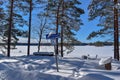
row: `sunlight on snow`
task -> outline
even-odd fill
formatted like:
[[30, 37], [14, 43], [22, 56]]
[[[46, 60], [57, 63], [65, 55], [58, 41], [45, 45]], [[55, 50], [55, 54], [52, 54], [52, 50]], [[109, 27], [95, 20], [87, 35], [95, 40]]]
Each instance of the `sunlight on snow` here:
[[4, 60], [0, 60], [0, 63], [7, 62], [17, 62], [19, 60], [11, 59], [2, 59]]

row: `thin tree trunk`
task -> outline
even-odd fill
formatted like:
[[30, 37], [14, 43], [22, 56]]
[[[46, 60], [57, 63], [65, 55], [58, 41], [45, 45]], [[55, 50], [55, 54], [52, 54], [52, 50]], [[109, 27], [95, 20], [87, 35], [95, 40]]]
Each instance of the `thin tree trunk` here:
[[[118, 25], [118, 9], [114, 7], [114, 58], [118, 60], [119, 60], [119, 33], [118, 28], [119, 30]], [[114, 4], [117, 4], [118, 2], [118, 0], [114, 0]]]
[[13, 19], [13, 6], [14, 0], [11, 0], [11, 4], [10, 13], [10, 18], [8, 31], [8, 45], [7, 52], [7, 56], [10, 57], [10, 51], [11, 39], [11, 32], [13, 21], [12, 17]]
[[40, 32], [39, 37], [38, 49], [38, 52], [40, 52], [40, 47], [42, 36], [42, 32]]
[[[59, 21], [59, 15], [60, 3], [57, 10], [56, 21], [56, 34], [58, 34]], [[56, 54], [58, 54], [58, 38], [56, 38]]]
[[61, 57], [63, 57], [63, 26], [61, 26]]
[[[55, 52], [55, 56], [56, 62], [57, 72], [59, 72], [58, 65], [58, 55], [57, 57], [58, 53], [58, 38], [56, 38], [56, 44], [54, 46]], [[58, 6], [56, 18], [56, 34], [58, 34], [59, 21], [59, 15], [60, 3]]]
[[30, 0], [30, 6], [29, 19], [29, 27], [28, 40], [28, 47], [27, 54], [29, 57], [30, 53], [30, 45], [31, 33], [31, 24], [32, 12], [32, 0]]
[[[64, 22], [62, 20], [61, 32], [61, 57], [63, 57], [63, 32]], [[62, 17], [64, 17], [64, 0], [62, 0]]]
[[41, 22], [41, 26], [42, 28], [40, 30], [39, 39], [38, 48], [38, 52], [40, 52], [40, 46], [42, 37], [43, 31], [45, 27], [47, 20], [45, 17], [45, 21], [43, 25], [42, 24], [42, 20]]

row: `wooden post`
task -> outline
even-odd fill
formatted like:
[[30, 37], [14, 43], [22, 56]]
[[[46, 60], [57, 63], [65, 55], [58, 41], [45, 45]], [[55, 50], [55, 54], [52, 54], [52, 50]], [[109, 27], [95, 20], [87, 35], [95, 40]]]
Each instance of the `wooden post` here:
[[[55, 56], [56, 66], [57, 72], [59, 72], [58, 63], [58, 57], [56, 53], [57, 45], [56, 47], [56, 43], [54, 46], [55, 52]], [[56, 39], [57, 39], [57, 38], [56, 37]]]
[[111, 63], [107, 63], [106, 65], [105, 63], [105, 69], [107, 70], [111, 70]]

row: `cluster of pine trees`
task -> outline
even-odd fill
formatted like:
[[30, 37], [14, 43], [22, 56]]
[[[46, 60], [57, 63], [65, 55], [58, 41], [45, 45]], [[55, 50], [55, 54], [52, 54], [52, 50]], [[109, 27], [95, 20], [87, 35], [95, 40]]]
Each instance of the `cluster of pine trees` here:
[[[63, 43], [66, 44], [67, 44], [66, 47], [69, 51], [70, 52], [74, 49], [72, 45], [71, 47], [69, 44], [78, 42], [78, 41], [75, 37], [76, 34], [74, 33], [76, 32], [80, 29], [80, 25], [83, 25], [80, 15], [84, 14], [84, 10], [78, 5], [81, 5], [81, 1], [79, 0], [0, 0], [0, 39], [7, 44], [3, 46], [7, 49], [7, 55], [10, 56], [10, 50], [11, 46], [9, 45], [15, 45], [16, 42], [17, 44], [18, 38], [16, 37], [21, 36], [28, 36], [28, 56], [29, 54], [30, 48], [31, 28], [31, 27], [35, 25], [30, 24], [32, 23], [32, 16], [33, 16], [32, 12], [37, 8], [41, 9], [41, 12], [37, 12], [37, 15], [40, 20], [40, 24], [38, 28], [36, 29], [38, 30], [37, 32], [39, 36], [39, 40], [38, 53], [40, 50], [40, 45], [43, 34], [45, 34], [47, 30], [51, 30], [55, 32], [55, 33], [59, 33], [62, 35], [61, 36], [60, 40], [56, 39], [57, 44], [56, 45], [57, 47], [56, 52], [58, 55], [58, 47], [59, 47], [58, 43], [60, 43], [61, 51], [61, 56], [63, 56]], [[120, 21], [120, 18], [118, 13], [120, 13], [116, 6], [118, 2], [120, 2], [119, 0], [91, 0], [91, 2], [88, 6], [89, 14], [89, 20], [94, 20], [95, 18], [99, 18], [99, 22], [98, 26], [102, 27], [100, 30], [95, 32], [95, 31], [90, 34], [87, 39], [90, 39], [97, 36], [102, 35], [102, 36], [107, 35], [114, 35], [114, 49], [115, 53], [114, 58], [119, 60], [119, 30], [120, 30], [118, 26], [119, 26], [118, 22]], [[25, 31], [23, 27], [25, 26], [28, 26], [28, 30]], [[25, 16], [28, 16], [28, 18], [26, 21]]]

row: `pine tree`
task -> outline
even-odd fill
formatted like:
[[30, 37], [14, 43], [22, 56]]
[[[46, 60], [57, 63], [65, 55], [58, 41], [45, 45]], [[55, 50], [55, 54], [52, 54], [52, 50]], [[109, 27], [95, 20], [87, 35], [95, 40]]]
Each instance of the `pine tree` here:
[[92, 20], [96, 18], [99, 18], [99, 22], [98, 26], [102, 27], [99, 31], [95, 31], [91, 33], [88, 37], [88, 39], [90, 39], [97, 36], [102, 35], [102, 36], [109, 35], [113, 35], [114, 33], [114, 58], [118, 60], [119, 60], [119, 44], [118, 46], [119, 42], [119, 38], [118, 33], [119, 35], [118, 30], [118, 26], [119, 24], [120, 25], [119, 23], [118, 25], [118, 20], [119, 20], [118, 17], [119, 17], [118, 14], [118, 9], [114, 6], [117, 4], [117, 0], [92, 0], [88, 8], [89, 12], [89, 20]]
[[94, 0], [92, 1], [91, 2], [89, 6], [88, 5], [89, 15], [89, 20], [91, 20], [95, 19], [99, 17], [99, 21], [98, 26], [103, 27], [98, 31], [94, 32], [89, 35], [91, 36], [88, 36], [88, 39], [92, 39], [90, 38], [100, 35], [104, 36], [102, 35], [107, 34], [109, 33], [112, 34], [114, 26], [113, 28], [114, 25], [113, 22], [114, 15], [113, 17], [114, 12], [113, 14], [114, 10], [113, 12], [113, 7], [114, 3], [113, 0]]
[[4, 23], [5, 11], [4, 13], [3, 5], [3, 1], [0, 1], [0, 35], [4, 34], [3, 33], [4, 27], [3, 28]]
[[84, 13], [84, 11], [78, 6], [82, 3], [79, 2], [79, 0], [71, 0], [73, 1], [69, 0], [48, 0], [48, 5], [47, 7], [49, 11], [48, 14], [49, 12], [50, 17], [52, 17], [52, 21], [53, 19], [55, 23], [56, 21], [56, 29], [57, 33], [56, 31], [57, 34], [59, 32], [57, 31], [58, 29], [59, 31], [61, 26], [61, 30], [64, 31], [64, 32], [63, 34], [61, 33], [63, 35], [62, 37], [62, 41], [64, 37], [64, 41], [63, 42], [67, 44], [66, 48], [67, 48], [71, 51], [73, 50], [72, 45], [70, 48], [70, 43], [74, 42], [72, 41], [77, 41], [74, 36], [75, 36], [75, 35], [74, 31], [78, 31], [80, 29], [80, 25], [82, 25], [81, 18], [80, 20], [80, 15]]
[[9, 58], [10, 54], [10, 48], [16, 44], [18, 40], [17, 36], [19, 36], [24, 35], [22, 34], [26, 32], [23, 30], [21, 30], [22, 27], [27, 24], [22, 15], [22, 13], [20, 13], [21, 9], [20, 11], [19, 2], [17, 0], [13, 1], [15, 0], [11, 1], [12, 0], [7, 1], [7, 2], [3, 0], [4, 1], [0, 1], [4, 4], [2, 4], [3, 6], [2, 5], [3, 10], [2, 14], [4, 12], [3, 24], [1, 25], [0, 26], [2, 26], [3, 30], [2, 28], [2, 35], [1, 33], [2, 40], [4, 43], [8, 43], [8, 46], [4, 45], [3, 47], [8, 50], [8, 53], [7, 55]]
[[6, 52], [3, 50], [3, 46], [2, 45], [4, 44], [2, 40], [2, 36], [4, 32], [5, 28], [4, 26], [3, 28], [4, 24], [5, 19], [4, 21], [5, 13], [3, 7], [3, 1], [1, 0], [0, 3], [0, 49], [2, 52]]
[[[32, 33], [31, 30], [32, 30], [32, 26], [33, 26], [34, 28], [36, 27], [34, 25], [32, 25], [32, 15], [34, 15], [32, 13], [33, 10], [36, 10], [36, 8], [42, 10], [41, 8], [42, 8], [43, 6], [40, 5], [44, 5], [44, 4], [46, 2], [45, 0], [23, 0], [26, 1], [29, 4], [29, 6], [27, 6], [29, 8], [29, 31], [28, 31], [29, 33], [28, 33], [28, 51], [27, 51], [27, 55], [29, 55], [30, 54], [30, 39], [31, 39], [31, 34]], [[38, 53], [40, 48], [41, 37], [42, 38], [42, 32], [44, 28], [43, 29], [44, 25], [41, 26], [41, 27], [38, 28], [37, 31], [41, 33], [39, 33], [39, 42], [38, 43], [39, 45], [38, 45]], [[42, 14], [43, 15], [42, 12], [41, 13], [37, 12], [36, 15]], [[43, 27], [41, 28], [41, 27]], [[38, 16], [39, 17], [39, 16]], [[39, 28], [40, 28], [40, 29]], [[39, 31], [38, 30], [39, 30]]]

